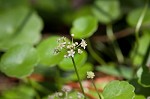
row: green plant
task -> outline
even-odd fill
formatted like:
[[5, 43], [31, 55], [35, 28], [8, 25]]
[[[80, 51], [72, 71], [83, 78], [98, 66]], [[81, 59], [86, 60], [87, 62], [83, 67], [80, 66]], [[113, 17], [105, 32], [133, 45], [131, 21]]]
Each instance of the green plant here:
[[[70, 8], [70, 2], [66, 0], [62, 1], [48, 0], [40, 0], [30, 3], [25, 0], [13, 0], [16, 2], [2, 0], [0, 3], [0, 65], [0, 71], [8, 77], [18, 78], [19, 82], [18, 85], [7, 91], [2, 91], [0, 98], [5, 99], [16, 99], [21, 97], [31, 99], [58, 99], [62, 98], [67, 99], [71, 98], [74, 99], [78, 98], [80, 99], [84, 98], [91, 99], [89, 98], [104, 99], [146, 99], [150, 94], [150, 81], [149, 79], [150, 75], [149, 71], [150, 65], [149, 66], [150, 48], [150, 29], [149, 31], [150, 20], [149, 16], [150, 12], [148, 4], [150, 0], [144, 1], [136, 1], [139, 4], [144, 4], [144, 6], [133, 7], [131, 11], [127, 9], [125, 2], [129, 3], [134, 2], [134, 0], [118, 1], [120, 0], [96, 0], [92, 1], [86, 6], [83, 5], [78, 11], [70, 9], [69, 11], [66, 9]], [[57, 18], [61, 16], [60, 20], [66, 24], [72, 24], [70, 31], [72, 39], [66, 38], [59, 35], [54, 35], [44, 38], [41, 32], [44, 26], [43, 24], [43, 20], [49, 22], [49, 20], [53, 20], [57, 15]], [[83, 82], [86, 80], [86, 75], [87, 71], [94, 71], [96, 76], [89, 80], [94, 85], [94, 89], [91, 85], [87, 92]], [[102, 73], [106, 76], [109, 75], [116, 77], [116, 81], [107, 82], [102, 85], [101, 82], [96, 82], [98, 77], [99, 78], [103, 77], [98, 73]], [[81, 87], [73, 88], [71, 91], [63, 91], [59, 93], [61, 89], [64, 85], [73, 86], [68, 84], [78, 81]], [[32, 79], [33, 74], [38, 74], [43, 75], [45, 80], [37, 82]], [[40, 11], [41, 9], [43, 12], [41, 16], [45, 14], [44, 12], [52, 13], [46, 16], [44, 20], [39, 16], [36, 11]], [[126, 43], [122, 47], [120, 39], [123, 39]], [[124, 50], [129, 50], [127, 55]], [[59, 7], [58, 2], [63, 3]], [[77, 93], [81, 90], [79, 97]], [[133, 47], [128, 48], [129, 44]], [[121, 30], [125, 27], [128, 29]], [[81, 39], [81, 43], [77, 42]], [[88, 49], [85, 49], [86, 45]], [[56, 96], [55, 98], [50, 96]], [[104, 34], [104, 36], [100, 35]]]

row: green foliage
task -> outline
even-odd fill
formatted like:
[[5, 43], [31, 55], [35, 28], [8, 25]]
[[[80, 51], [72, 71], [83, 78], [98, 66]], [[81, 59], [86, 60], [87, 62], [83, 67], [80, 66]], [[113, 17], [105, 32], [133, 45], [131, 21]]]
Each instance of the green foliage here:
[[14, 1], [10, 0], [0, 0], [0, 12], [11, 9], [14, 7], [24, 6], [28, 7], [30, 4], [29, 0], [12, 0]]
[[107, 74], [116, 76], [117, 77], [123, 77], [127, 79], [131, 79], [133, 74], [133, 70], [131, 68], [123, 66], [99, 66], [98, 65], [97, 70]]
[[[71, 58], [63, 58], [66, 53], [66, 49], [55, 55], [54, 50], [58, 44], [57, 40], [61, 36], [52, 36], [45, 38], [41, 41], [42, 35], [41, 30], [51, 32], [65, 32], [67, 34], [69, 30], [65, 28], [61, 31], [62, 27], [71, 27], [70, 30], [70, 34], [74, 34], [74, 39], [80, 39], [84, 38], [89, 39], [86, 51], [81, 54], [76, 54], [74, 57], [75, 63], [81, 80], [86, 79], [86, 72], [94, 70], [96, 77], [100, 77], [96, 74], [103, 74], [106, 76], [114, 76], [126, 81], [113, 81], [109, 83], [109, 81], [102, 83], [97, 82], [96, 86], [105, 90], [101, 93], [104, 99], [144, 99], [150, 95], [150, 76], [149, 67], [145, 65], [146, 61], [148, 57], [145, 53], [149, 52], [150, 35], [150, 31], [149, 27], [150, 23], [150, 8], [143, 10], [145, 1], [127, 0], [91, 0], [80, 2], [76, 0], [28, 0], [0, 0], [0, 71], [9, 77], [24, 78], [31, 75], [33, 70], [36, 76], [32, 75], [34, 80], [36, 81], [30, 82], [31, 86], [27, 86], [24, 84], [22, 79], [19, 79], [21, 86], [2, 92], [0, 99], [34, 99], [39, 92], [40, 99], [47, 99], [48, 94], [53, 94], [53, 92], [59, 91], [61, 86], [71, 81], [76, 81], [77, 77], [75, 73], [73, 64]], [[119, 61], [114, 57], [120, 52], [126, 52], [121, 55], [125, 58], [121, 61]], [[97, 94], [95, 90], [89, 88], [89, 94], [97, 98]], [[77, 98], [77, 93], [73, 91], [69, 94], [75, 99]], [[128, 47], [128, 43], [124, 40], [127, 38], [132, 48]], [[44, 20], [46, 26], [43, 30], [43, 24], [42, 20]], [[110, 38], [109, 36], [105, 32], [112, 33]], [[91, 36], [96, 32], [97, 37]], [[144, 20], [139, 19], [143, 15]], [[37, 64], [38, 66], [35, 71], [34, 69]], [[141, 13], [145, 11], [146, 15]], [[108, 27], [112, 25], [112, 29]], [[40, 80], [39, 84], [36, 80]], [[38, 11], [39, 15], [35, 12]], [[139, 25], [140, 27], [134, 28]], [[133, 35], [134, 31], [136, 35]], [[90, 37], [94, 37], [91, 40]], [[124, 45], [122, 45], [122, 39]], [[76, 46], [77, 48], [81, 45]], [[142, 23], [142, 25], [138, 23]]]
[[[87, 77], [86, 76], [87, 71], [92, 71], [93, 67], [93, 65], [89, 63], [85, 63], [83, 66], [78, 68], [78, 71], [80, 75], [81, 80], [82, 80]], [[77, 77], [75, 73], [73, 73], [70, 77], [69, 75], [69, 79], [76, 80], [77, 80]]]
[[102, 94], [104, 98], [105, 99], [133, 99], [135, 95], [134, 92], [135, 88], [127, 82], [125, 81], [113, 81], [111, 82], [105, 86], [104, 91], [103, 90]]
[[[143, 8], [138, 8], [136, 9], [135, 9], [129, 13], [127, 17], [127, 21], [129, 25], [135, 27], [136, 26], [140, 16], [142, 13]], [[145, 16], [142, 23], [143, 26], [148, 26], [150, 23], [150, 17], [149, 19], [150, 13], [150, 9], [147, 9]]]
[[137, 75], [139, 79], [140, 80], [138, 80], [141, 85], [145, 87], [150, 87], [150, 78], [149, 80], [150, 76], [150, 71], [148, 66], [144, 65], [138, 70]]
[[136, 46], [134, 48], [131, 53], [131, 56], [133, 56], [135, 52], [136, 49], [137, 51], [137, 52], [133, 59], [133, 63], [134, 65], [138, 65], [142, 63], [144, 55], [145, 55], [147, 49], [150, 42], [150, 32], [146, 32], [146, 30], [141, 37], [139, 39], [139, 45], [137, 49]]
[[150, 87], [145, 87], [139, 83], [138, 84], [138, 79], [133, 79], [128, 82], [133, 85], [135, 88], [135, 94], [138, 95], [145, 95], [143, 96], [148, 97], [150, 94], [150, 90], [149, 92], [150, 88]]
[[2, 98], [0, 99], [34, 99], [35, 93], [35, 89], [34, 91], [31, 87], [24, 85], [20, 85], [22, 86], [18, 86], [18, 87], [7, 90], [2, 93]]
[[[75, 62], [78, 69], [81, 68], [82, 64], [83, 66], [87, 59], [87, 54], [84, 50], [82, 54], [76, 54], [74, 57]], [[74, 68], [71, 58], [64, 58], [58, 65], [60, 68], [67, 71], [68, 70], [74, 70]]]
[[57, 36], [53, 36], [53, 37], [48, 38], [44, 40], [37, 46], [37, 50], [39, 54], [40, 58], [40, 63], [41, 65], [52, 66], [59, 64], [60, 61], [63, 60], [64, 56], [65, 53], [63, 51], [59, 53], [56, 55], [54, 53], [54, 49], [58, 46], [58, 42], [56, 41], [61, 37]]
[[76, 19], [73, 23], [73, 27], [71, 29], [70, 33], [74, 34], [74, 38], [78, 38], [79, 39], [83, 38], [87, 38], [91, 36], [92, 36], [92, 35], [97, 29], [98, 23], [96, 19], [92, 16], [82, 16], [84, 17], [80, 17]]
[[105, 24], [111, 23], [113, 21], [117, 19], [118, 19], [118, 18], [120, 15], [120, 5], [118, 0], [110, 0], [112, 1], [108, 0], [95, 0], [94, 5], [92, 8], [92, 11], [96, 18], [101, 22]]
[[7, 75], [11, 77], [15, 77], [20, 78], [25, 77], [29, 75], [33, 72], [34, 66], [36, 66], [39, 60], [38, 55], [36, 49], [31, 46], [32, 45], [25, 44], [23, 45], [17, 45], [11, 48], [4, 54], [3, 55], [0, 62], [0, 70]]
[[1, 20], [0, 27], [0, 50], [4, 50], [9, 49], [9, 48], [18, 44], [22, 44], [27, 43], [34, 45], [38, 43], [41, 38], [41, 36], [40, 32], [43, 26], [42, 21], [38, 15], [35, 12], [28, 8], [24, 7], [15, 7], [17, 8], [12, 8], [12, 9], [5, 12], [0, 13], [0, 22]]
[[134, 99], [145, 99], [145, 97], [141, 95], [135, 95]]

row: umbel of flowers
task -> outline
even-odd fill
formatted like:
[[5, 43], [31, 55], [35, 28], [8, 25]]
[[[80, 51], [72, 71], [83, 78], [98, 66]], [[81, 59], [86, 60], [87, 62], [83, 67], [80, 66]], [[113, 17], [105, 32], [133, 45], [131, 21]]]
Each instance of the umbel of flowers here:
[[62, 50], [66, 50], [66, 54], [63, 56], [66, 58], [71, 58], [72, 60], [73, 65], [78, 79], [78, 81], [80, 85], [80, 87], [84, 96], [84, 99], [86, 99], [86, 95], [85, 95], [84, 91], [80, 78], [77, 67], [74, 60], [74, 56], [76, 53], [81, 54], [82, 54], [83, 50], [82, 52], [82, 49], [85, 49], [87, 45], [86, 41], [83, 39], [82, 38], [80, 43], [76, 42], [73, 41], [74, 34], [71, 35], [72, 39], [71, 42], [68, 41], [66, 37], [62, 37], [57, 40], [58, 44], [58, 45], [54, 50], [54, 54], [56, 54], [62, 51]]
[[64, 55], [65, 58], [74, 57], [74, 56], [76, 52], [80, 54], [84, 51], [81, 50], [81, 48], [85, 49], [87, 45], [86, 41], [83, 39], [82, 39], [80, 43], [76, 42], [73, 42], [73, 38], [74, 34], [70, 35], [72, 36], [72, 41], [70, 42], [67, 41], [66, 37], [63, 37], [59, 38], [57, 42], [58, 42], [58, 46], [55, 48], [54, 53], [56, 54], [60, 52], [61, 52], [61, 50], [65, 49], [67, 53]]

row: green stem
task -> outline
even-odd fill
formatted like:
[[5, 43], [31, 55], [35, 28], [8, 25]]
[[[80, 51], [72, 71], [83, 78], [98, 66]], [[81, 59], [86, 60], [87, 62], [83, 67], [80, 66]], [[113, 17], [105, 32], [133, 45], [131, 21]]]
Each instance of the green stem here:
[[133, 55], [131, 56], [131, 60], [132, 62], [137, 53], [137, 50], [139, 46], [139, 32], [144, 18], [147, 10], [148, 8], [148, 6], [149, 0], [147, 0], [147, 1], [141, 14], [138, 20], [135, 30], [135, 36], [136, 40], [135, 49]]
[[97, 90], [96, 86], [92, 78], [92, 83], [99, 97], [99, 99], [102, 99], [100, 94], [99, 93], [98, 88]]
[[147, 61], [148, 61], [148, 60], [150, 53], [150, 43], [149, 41], [149, 45], [145, 54], [142, 64], [142, 66], [145, 66]]
[[31, 79], [29, 78], [27, 78], [28, 83], [30, 84], [35, 91], [36, 97], [36, 99], [41, 99], [39, 94], [38, 93], [37, 91], [36, 93], [36, 89], [33, 84]]
[[143, 10], [140, 16], [135, 29], [135, 35], [137, 43], [138, 46], [139, 44], [139, 31], [142, 24], [144, 18], [147, 10], [148, 9], [148, 5], [149, 1], [148, 3], [149, 0], [147, 0], [147, 1]]
[[71, 57], [75, 71], [80, 85], [80, 87], [84, 96], [84, 99], [86, 99], [86, 96], [81, 82], [77, 68], [73, 57]]
[[113, 47], [117, 58], [118, 62], [121, 63], [124, 61], [124, 57], [119, 46], [113, 33], [112, 25], [107, 25], [107, 35], [112, 44]]
[[87, 39], [87, 41], [88, 47], [87, 45], [88, 50], [93, 58], [100, 64], [105, 65], [106, 63], [97, 53], [93, 50], [89, 39]]

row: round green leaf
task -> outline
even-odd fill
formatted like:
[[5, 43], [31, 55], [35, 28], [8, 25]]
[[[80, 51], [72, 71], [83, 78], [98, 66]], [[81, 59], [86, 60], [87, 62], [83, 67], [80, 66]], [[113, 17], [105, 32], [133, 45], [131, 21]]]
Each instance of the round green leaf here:
[[133, 99], [135, 95], [134, 92], [135, 89], [132, 85], [125, 81], [113, 81], [109, 83], [105, 86], [105, 87], [102, 93], [102, 94], [104, 98], [105, 99]]
[[0, 97], [2, 99], [34, 99], [34, 98], [36, 94], [35, 90], [31, 87], [26, 85], [19, 85], [21, 86], [14, 87], [8, 90], [2, 92], [2, 96], [1, 94], [2, 97]]
[[112, 75], [119, 77], [123, 77], [127, 79], [131, 79], [132, 77], [133, 72], [132, 69], [124, 66], [120, 66], [119, 70], [118, 67], [119, 66], [112, 66], [114, 65], [110, 66], [104, 66], [106, 65], [103, 66], [99, 66], [96, 68], [97, 70], [107, 74]]
[[107, 24], [117, 19], [120, 15], [120, 8], [119, 1], [117, 0], [96, 0], [94, 3], [93, 8], [92, 6], [92, 11], [96, 18], [101, 22], [105, 24]]
[[142, 86], [146, 87], [150, 87], [150, 78], [149, 80], [150, 76], [150, 72], [149, 68], [145, 65], [144, 65], [140, 68], [139, 68], [138, 72], [137, 70], [138, 81]]
[[11, 47], [15, 45], [20, 44], [28, 43], [33, 45], [38, 43], [41, 38], [41, 36], [40, 32], [42, 29], [43, 25], [42, 21], [39, 16], [35, 12], [30, 9], [23, 7], [18, 7], [10, 10], [7, 10], [2, 13], [0, 13], [0, 49], [3, 50], [9, 49]]
[[[87, 71], [92, 71], [93, 69], [93, 65], [89, 63], [85, 63], [82, 67], [78, 68], [78, 72], [81, 80], [85, 78], [87, 73]], [[73, 73], [69, 78], [73, 80], [78, 80], [76, 73]]]
[[35, 65], [38, 63], [38, 57], [36, 49], [34, 48], [30, 45], [25, 44], [23, 45], [17, 45], [11, 48], [4, 54], [3, 55], [0, 62], [0, 70], [7, 75], [13, 77], [22, 78], [20, 77], [25, 77], [31, 74]]
[[82, 16], [84, 17], [80, 17], [76, 19], [73, 23], [73, 27], [71, 29], [71, 34], [74, 34], [74, 38], [79, 38], [77, 39], [84, 38], [88, 38], [89, 37], [97, 30], [98, 24], [97, 20], [93, 17], [91, 16]]
[[[82, 54], [76, 54], [74, 57], [74, 58], [77, 68], [79, 68], [84, 64], [87, 59], [87, 54], [84, 50]], [[65, 58], [59, 63], [59, 67], [64, 70], [74, 70], [73, 62], [72, 62], [71, 58]]]
[[[139, 9], [135, 9], [129, 13], [127, 17], [127, 21], [129, 25], [134, 27], [135, 26], [136, 26], [140, 16], [141, 16], [143, 8], [137, 8]], [[150, 14], [150, 9], [147, 9], [146, 13], [143, 20], [142, 25], [149, 25], [150, 23], [150, 16], [149, 18]]]
[[134, 49], [131, 51], [131, 58], [133, 54], [134, 56], [135, 50], [136, 48], [137, 50], [137, 54], [135, 55], [133, 59], [133, 63], [134, 65], [138, 65], [141, 64], [144, 58], [144, 56], [148, 48], [150, 41], [150, 32], [145, 32], [147, 31], [143, 32], [143, 34], [139, 39], [139, 43], [138, 50], [135, 45]]
[[56, 41], [61, 37], [57, 36], [53, 36], [49, 38], [42, 41], [37, 47], [38, 52], [40, 57], [40, 64], [49, 66], [53, 66], [58, 64], [64, 57], [64, 52], [63, 51], [59, 53], [56, 55], [54, 53], [54, 49], [58, 46], [58, 42]]
[[142, 95], [135, 95], [134, 99], [147, 99]]

